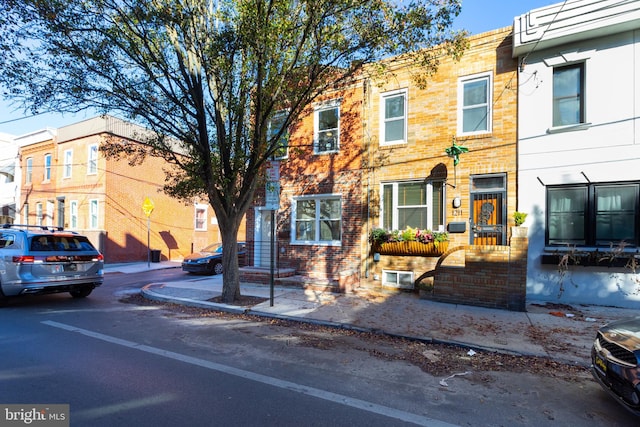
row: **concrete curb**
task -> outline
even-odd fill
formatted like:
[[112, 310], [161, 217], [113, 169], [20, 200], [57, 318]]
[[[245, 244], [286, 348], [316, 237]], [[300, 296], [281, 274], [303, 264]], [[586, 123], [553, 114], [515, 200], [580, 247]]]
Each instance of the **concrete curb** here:
[[200, 308], [214, 310], [234, 314], [250, 315], [277, 320], [289, 321], [306, 324], [331, 328], [339, 330], [345, 330], [384, 336], [429, 344], [434, 344], [449, 345], [462, 348], [515, 356], [538, 357], [548, 358], [548, 355], [544, 355], [507, 350], [489, 346], [485, 346], [458, 341], [437, 339], [430, 337], [419, 337], [392, 333], [376, 328], [370, 328], [344, 323], [333, 322], [307, 318], [294, 316], [289, 316], [262, 311], [219, 303], [214, 303], [206, 301], [198, 301], [187, 298], [168, 296], [152, 291], [150, 288], [159, 284], [152, 284], [142, 287], [141, 292], [142, 296], [151, 300], [178, 304], [196, 308]]

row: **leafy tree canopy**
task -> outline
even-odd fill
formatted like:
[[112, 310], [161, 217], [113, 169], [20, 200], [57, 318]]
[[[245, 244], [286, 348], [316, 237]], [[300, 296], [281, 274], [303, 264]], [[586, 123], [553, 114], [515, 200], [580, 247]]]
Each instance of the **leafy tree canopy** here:
[[[307, 105], [326, 89], [353, 79], [368, 64], [403, 53], [422, 64], [427, 74], [437, 66], [437, 56], [427, 48], [438, 45], [454, 56], [463, 51], [464, 34], [450, 32], [452, 20], [460, 11], [460, 0], [188, 0], [0, 0], [0, 83], [5, 89], [5, 96], [34, 111], [77, 112], [86, 109], [112, 114], [150, 128], [155, 138], [145, 138], [146, 155], [162, 156], [177, 167], [167, 171], [165, 192], [188, 201], [195, 196], [205, 196], [216, 213], [225, 245], [223, 299], [230, 301], [239, 296], [235, 241], [241, 219], [250, 206], [265, 163], [278, 149], [278, 142]], [[270, 120], [279, 112], [286, 112], [279, 129], [269, 131]], [[115, 144], [111, 150], [128, 149]]]

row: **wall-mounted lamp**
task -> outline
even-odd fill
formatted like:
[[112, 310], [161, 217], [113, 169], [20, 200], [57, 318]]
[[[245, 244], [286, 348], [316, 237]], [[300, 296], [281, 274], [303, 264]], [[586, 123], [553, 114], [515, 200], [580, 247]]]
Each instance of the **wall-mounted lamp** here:
[[374, 253], [373, 257], [373, 261], [375, 262], [379, 262], [380, 260], [380, 253]]
[[453, 208], [457, 209], [460, 208], [461, 204], [461, 199], [459, 197], [455, 197], [452, 201], [452, 204]]

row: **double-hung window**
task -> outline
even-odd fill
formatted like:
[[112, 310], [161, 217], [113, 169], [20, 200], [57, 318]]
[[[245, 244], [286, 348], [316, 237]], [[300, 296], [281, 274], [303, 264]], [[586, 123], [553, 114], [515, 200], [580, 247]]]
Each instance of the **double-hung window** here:
[[64, 155], [64, 161], [63, 178], [70, 178], [72, 174], [73, 150], [65, 150]]
[[78, 201], [74, 200], [70, 202], [70, 228], [73, 229], [77, 229], [79, 225], [78, 224]]
[[195, 218], [194, 227], [196, 231], [207, 231], [207, 220], [208, 206], [204, 204], [195, 204]]
[[42, 203], [38, 202], [37, 204], [36, 202], [36, 225], [40, 226], [43, 225], [43, 207]]
[[458, 134], [463, 135], [491, 132], [491, 105], [492, 101], [491, 80], [491, 74], [483, 74], [460, 78], [458, 88]]
[[381, 145], [386, 145], [403, 143], [407, 142], [407, 90], [401, 90], [383, 94], [381, 100], [381, 133], [380, 137]]
[[288, 157], [288, 143], [289, 135], [288, 131], [285, 127], [285, 122], [289, 113], [284, 110], [275, 113], [269, 122], [267, 136], [268, 141], [267, 142], [269, 146], [275, 145], [275, 150], [273, 156], [274, 159], [283, 159]]
[[547, 243], [551, 245], [601, 246], [615, 245], [623, 242], [632, 246], [638, 246], [640, 239], [640, 182], [625, 182], [623, 183], [593, 183], [581, 185], [572, 185], [552, 187], [547, 187]]
[[26, 159], [26, 163], [25, 182], [26, 183], [28, 184], [32, 182], [33, 164], [33, 158], [30, 157]]
[[585, 123], [584, 98], [584, 63], [555, 67], [553, 71], [553, 126], [558, 127], [575, 125]]
[[88, 145], [87, 171], [87, 174], [97, 174], [98, 146], [97, 144]]
[[44, 181], [50, 181], [51, 179], [51, 164], [52, 158], [51, 154], [46, 154], [44, 157]]
[[99, 224], [99, 206], [98, 201], [97, 199], [93, 199], [89, 201], [89, 225], [91, 229], [97, 229]]
[[339, 150], [340, 130], [340, 101], [332, 101], [316, 108], [314, 112], [314, 150], [316, 154], [321, 153], [334, 152]]
[[342, 204], [340, 195], [318, 195], [316, 196], [304, 196], [295, 199], [293, 205], [294, 231], [292, 237], [292, 243], [312, 244], [341, 245], [342, 223]]
[[408, 227], [433, 230], [433, 231], [444, 230], [444, 186], [442, 181], [427, 181], [414, 181], [385, 183], [381, 184], [382, 206], [381, 212], [382, 228], [389, 230], [400, 230]]

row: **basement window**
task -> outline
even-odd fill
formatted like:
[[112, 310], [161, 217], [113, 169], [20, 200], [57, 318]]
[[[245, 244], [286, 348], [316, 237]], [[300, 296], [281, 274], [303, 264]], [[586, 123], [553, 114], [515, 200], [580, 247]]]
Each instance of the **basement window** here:
[[413, 272], [403, 271], [383, 270], [382, 277], [382, 285], [385, 286], [398, 288], [405, 289], [412, 289], [414, 280], [413, 277]]

